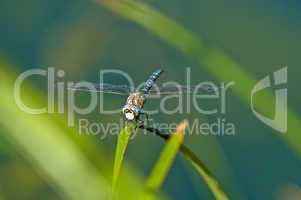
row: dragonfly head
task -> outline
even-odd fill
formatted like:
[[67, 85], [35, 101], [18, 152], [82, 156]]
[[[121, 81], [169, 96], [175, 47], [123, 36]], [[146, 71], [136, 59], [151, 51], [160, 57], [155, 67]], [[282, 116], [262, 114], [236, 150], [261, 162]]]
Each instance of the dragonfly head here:
[[129, 120], [133, 120], [137, 118], [140, 112], [140, 110], [137, 106], [131, 105], [125, 105], [123, 108], [123, 113], [126, 119]]

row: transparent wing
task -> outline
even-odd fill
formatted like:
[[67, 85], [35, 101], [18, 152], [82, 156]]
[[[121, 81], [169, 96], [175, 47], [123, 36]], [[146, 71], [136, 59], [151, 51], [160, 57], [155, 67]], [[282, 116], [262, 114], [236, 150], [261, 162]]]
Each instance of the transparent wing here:
[[128, 85], [121, 85], [103, 84], [98, 84], [88, 83], [88, 84], [81, 85], [83, 84], [76, 84], [73, 86], [67, 88], [70, 90], [83, 91], [96, 92], [109, 93], [114, 94], [125, 95], [129, 95], [132, 90], [131, 89]]
[[187, 93], [190, 94], [203, 94], [201, 93], [208, 94], [213, 93], [217, 88], [212, 86], [212, 85], [207, 84], [204, 84], [196, 86], [178, 85], [169, 85], [163, 86], [165, 85], [159, 86], [155, 86], [149, 91], [148, 95], [152, 96], [157, 95], [172, 95], [183, 94]]

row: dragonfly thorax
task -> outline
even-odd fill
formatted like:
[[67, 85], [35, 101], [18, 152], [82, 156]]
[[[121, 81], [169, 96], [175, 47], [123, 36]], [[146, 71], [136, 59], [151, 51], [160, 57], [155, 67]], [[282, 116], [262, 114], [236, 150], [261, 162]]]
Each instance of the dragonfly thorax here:
[[126, 119], [128, 120], [132, 120], [137, 119], [143, 107], [145, 100], [145, 98], [143, 94], [138, 92], [134, 93], [132, 93], [127, 99], [125, 106], [123, 108], [123, 114], [124, 114]]

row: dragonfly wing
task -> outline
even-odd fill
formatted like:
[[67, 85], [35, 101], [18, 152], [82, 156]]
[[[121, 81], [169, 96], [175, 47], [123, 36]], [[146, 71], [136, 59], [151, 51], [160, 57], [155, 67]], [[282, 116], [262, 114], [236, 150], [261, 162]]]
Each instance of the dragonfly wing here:
[[217, 88], [212, 86], [212, 85], [207, 84], [203, 84], [203, 85], [194, 86], [178, 85], [170, 85], [164, 86], [164, 85], [157, 87], [155, 87], [148, 92], [148, 94], [152, 96], [155, 95], [169, 95], [186, 94], [184, 93], [191, 94], [204, 94], [213, 93]]
[[115, 94], [124, 95], [129, 95], [132, 90], [131, 89], [128, 85], [121, 85], [103, 84], [96, 84], [90, 83], [88, 84], [82, 85], [80, 84], [76, 84], [70, 87], [67, 88], [70, 90], [81, 91], [94, 92], [98, 92]]

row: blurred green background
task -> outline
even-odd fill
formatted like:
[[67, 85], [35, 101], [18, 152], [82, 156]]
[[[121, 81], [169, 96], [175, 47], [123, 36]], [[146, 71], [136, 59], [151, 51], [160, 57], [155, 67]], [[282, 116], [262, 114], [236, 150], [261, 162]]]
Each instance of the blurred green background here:
[[[116, 137], [111, 135], [104, 140], [92, 135], [79, 135], [76, 128], [66, 127], [66, 117], [62, 114], [53, 114], [34, 116], [21, 112], [14, 103], [12, 97], [14, 81], [17, 75], [28, 69], [53, 67], [66, 70], [65, 81], [76, 81], [83, 80], [98, 82], [98, 71], [102, 69], [120, 69], [132, 75], [137, 83], [142, 82], [154, 69], [163, 68], [166, 72], [162, 78], [166, 80], [175, 80], [185, 83], [183, 75], [186, 67], [191, 67], [193, 83], [210, 80], [220, 83], [218, 77], [203, 64], [190, 57], [158, 35], [131, 20], [127, 19], [107, 7], [115, 8], [110, 3], [118, 0], [88, 1], [76, 1], [60, 0], [44, 1], [30, 0], [26, 1], [0, 0], [0, 86], [1, 90], [0, 111], [0, 199], [104, 199], [111, 177]], [[148, 0], [135, 3], [145, 3], [162, 14], [174, 20], [181, 26], [193, 32], [209, 47], [217, 49], [226, 54], [255, 79], [259, 80], [284, 66], [288, 66], [288, 102], [290, 111], [288, 124], [289, 132], [284, 136], [261, 122], [255, 117], [241, 96], [231, 90], [227, 98], [227, 110], [226, 119], [236, 125], [236, 136], [186, 136], [185, 142], [206, 164], [219, 180], [231, 199], [294, 199], [301, 199], [301, 160], [300, 118], [301, 112], [300, 105], [301, 97], [299, 88], [301, 40], [301, 3], [297, 0], [250, 0], [208, 0], [196, 1], [170, 0], [166, 1]], [[157, 136], [139, 135], [131, 142], [127, 151], [124, 184], [124, 194], [130, 198], [134, 191], [149, 174], [164, 143]], [[165, 182], [162, 192], [171, 199], [214, 199], [205, 184], [179, 155]], [[24, 89], [24, 98], [34, 105], [45, 105], [47, 92], [47, 82], [43, 80], [32, 80]], [[178, 122], [186, 118], [190, 121], [196, 118], [213, 121], [219, 116], [203, 116], [194, 110], [190, 114], [174, 115], [157, 114], [150, 116], [159, 122]], [[120, 120], [121, 114], [103, 115], [96, 112], [84, 117], [96, 122], [115, 122]], [[124, 104], [125, 96], [105, 95], [105, 105], [111, 108], [118, 108]], [[229, 81], [235, 81], [238, 87], [244, 88], [244, 78], [229, 74]], [[79, 104], [85, 105], [89, 100], [89, 96], [82, 94], [77, 97]], [[158, 106], [159, 100], [148, 101], [146, 108]], [[275, 103], [263, 98], [260, 100], [273, 108]], [[167, 29], [163, 23], [157, 22], [159, 31]], [[228, 71], [223, 65], [218, 67], [222, 70]], [[186, 43], [184, 39], [176, 43]], [[179, 33], [174, 31], [175, 39]]]

